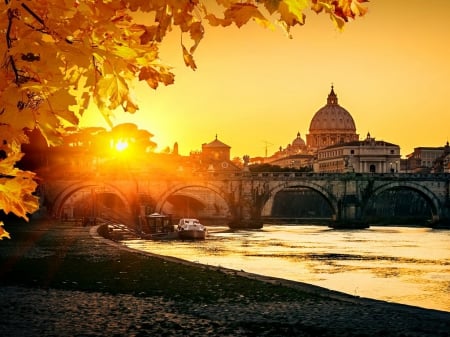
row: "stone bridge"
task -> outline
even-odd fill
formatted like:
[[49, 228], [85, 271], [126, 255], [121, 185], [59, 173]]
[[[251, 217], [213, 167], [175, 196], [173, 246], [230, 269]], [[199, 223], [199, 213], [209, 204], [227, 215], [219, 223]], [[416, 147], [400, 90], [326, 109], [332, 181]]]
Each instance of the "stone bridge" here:
[[42, 200], [54, 216], [67, 218], [98, 217], [117, 218], [124, 222], [132, 223], [137, 221], [138, 216], [155, 212], [172, 214], [176, 217], [197, 217], [208, 222], [225, 222], [231, 226], [248, 227], [258, 227], [265, 221], [293, 217], [288, 215], [274, 214], [274, 205], [278, 194], [285, 192], [308, 191], [319, 197], [326, 206], [328, 215], [321, 217], [309, 211], [306, 220], [324, 220], [336, 226], [364, 226], [368, 210], [375, 200], [387, 191], [407, 190], [416, 194], [429, 208], [428, 222], [433, 223], [450, 220], [450, 203], [449, 190], [450, 174], [375, 174], [341, 173], [337, 174], [284, 172], [258, 173], [243, 171], [238, 173], [203, 173], [189, 176], [185, 174], [158, 176], [147, 173], [135, 173], [127, 177], [111, 176], [99, 176], [87, 179], [73, 179], [67, 176], [52, 180], [41, 186]]

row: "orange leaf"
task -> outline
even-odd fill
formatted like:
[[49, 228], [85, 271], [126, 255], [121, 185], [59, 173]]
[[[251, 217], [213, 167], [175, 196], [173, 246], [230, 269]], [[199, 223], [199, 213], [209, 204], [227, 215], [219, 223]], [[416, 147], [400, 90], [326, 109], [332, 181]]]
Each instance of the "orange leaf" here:
[[251, 18], [257, 18], [261, 20], [265, 20], [264, 16], [260, 12], [258, 8], [254, 5], [247, 3], [234, 3], [230, 8], [225, 11], [225, 18], [233, 21], [239, 28], [248, 22]]
[[183, 56], [183, 60], [184, 58], [185, 65], [191, 67], [194, 71], [195, 69], [196, 71], [197, 67], [194, 60], [192, 55], [188, 52], [184, 45], [182, 43]]

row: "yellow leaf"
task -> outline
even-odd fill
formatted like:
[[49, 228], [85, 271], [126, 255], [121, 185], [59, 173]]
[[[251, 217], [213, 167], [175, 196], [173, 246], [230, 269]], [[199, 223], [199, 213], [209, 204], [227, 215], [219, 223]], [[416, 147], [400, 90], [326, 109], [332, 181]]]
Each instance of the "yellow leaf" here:
[[197, 67], [194, 60], [192, 55], [188, 52], [184, 45], [182, 44], [183, 57], [185, 64], [185, 65], [190, 67], [194, 70], [198, 69], [197, 68]]
[[225, 18], [233, 21], [239, 28], [248, 22], [251, 18], [257, 18], [261, 20], [265, 20], [264, 16], [260, 12], [258, 8], [254, 5], [247, 3], [234, 3], [230, 8], [225, 11]]
[[3, 140], [6, 140], [7, 145], [10, 151], [16, 152], [20, 152], [21, 150], [21, 144], [28, 143], [28, 138], [23, 131], [23, 129], [18, 129], [18, 130], [11, 127], [11, 125], [4, 124], [0, 124], [0, 136], [1, 134]]
[[151, 88], [156, 89], [161, 81], [163, 83], [166, 85], [172, 84], [174, 81], [174, 75], [166, 67], [160, 66], [154, 65], [156, 66], [147, 66], [142, 68], [139, 74], [139, 80], [145, 80]]
[[279, 5], [280, 19], [286, 23], [289, 27], [294, 26], [297, 24], [303, 25], [305, 21], [305, 15], [303, 14], [303, 10], [308, 7], [310, 1], [306, 0], [283, 0]]
[[34, 181], [26, 177], [27, 173], [26, 171], [19, 171], [17, 176], [13, 178], [0, 178], [0, 208], [7, 214], [11, 212], [18, 216], [28, 220], [27, 214], [32, 213], [38, 209], [39, 204], [36, 196], [32, 195], [37, 185]]
[[10, 153], [6, 159], [0, 161], [0, 208], [7, 214], [11, 212], [18, 216], [28, 220], [27, 213], [32, 213], [39, 208], [38, 198], [32, 194], [36, 190], [37, 184], [34, 180], [35, 174], [28, 171], [22, 171], [14, 167], [15, 163], [22, 157], [22, 153]]
[[0, 240], [4, 239], [2, 238], [6, 238], [10, 239], [10, 237], [9, 233], [5, 230], [3, 226], [4, 226], [4, 224], [1, 220], [0, 223]]
[[125, 79], [117, 74], [108, 74], [100, 79], [97, 84], [97, 95], [101, 97], [106, 104], [109, 109], [113, 110], [123, 103], [129, 92], [128, 84], [126, 83]]
[[138, 109], [139, 108], [138, 106], [131, 97], [132, 96], [128, 95], [122, 105], [123, 110], [129, 113], [135, 113]]
[[52, 146], [56, 146], [61, 145], [62, 141], [62, 131], [60, 130], [62, 126], [56, 116], [50, 112], [46, 111], [40, 116], [39, 120], [36, 124], [37, 128], [38, 128], [48, 144]]
[[368, 10], [366, 6], [361, 5], [361, 2], [367, 2], [365, 1], [353, 0], [350, 6], [352, 12], [357, 16], [362, 16], [366, 14]]

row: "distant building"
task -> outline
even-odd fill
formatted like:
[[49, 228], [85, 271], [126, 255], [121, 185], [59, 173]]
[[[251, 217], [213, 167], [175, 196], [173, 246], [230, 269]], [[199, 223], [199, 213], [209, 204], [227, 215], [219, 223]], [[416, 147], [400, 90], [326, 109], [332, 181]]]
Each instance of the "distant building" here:
[[301, 137], [300, 132], [298, 132], [296, 138], [284, 148], [280, 146], [279, 150], [269, 157], [265, 158], [264, 162], [272, 165], [276, 165], [282, 167], [288, 167], [298, 169], [306, 167], [312, 167], [312, 163], [314, 156], [312, 152], [308, 150], [305, 141]]
[[383, 141], [379, 141], [367, 134], [366, 140], [360, 141], [355, 141], [338, 144], [324, 148], [318, 150], [314, 171], [319, 172], [335, 172], [340, 173], [347, 172], [370, 173], [390, 173], [399, 172], [400, 168], [400, 146]]
[[231, 147], [224, 143], [219, 140], [218, 141], [217, 134], [216, 137], [212, 142], [208, 143], [202, 144], [202, 150], [200, 155], [202, 168], [211, 171], [239, 171], [240, 169], [237, 165], [230, 160], [230, 151]]
[[[442, 147], [416, 147], [412, 153], [407, 155], [405, 171], [410, 172], [429, 172], [439, 170], [437, 167], [433, 171], [433, 167], [435, 167], [436, 161], [439, 160], [442, 167], [445, 166], [445, 158], [448, 158], [449, 150], [449, 143], [447, 142], [446, 146]], [[441, 169], [444, 170], [444, 168]]]
[[347, 110], [338, 104], [338, 98], [332, 85], [331, 90], [327, 98], [327, 103], [315, 113], [310, 123], [309, 132], [306, 136], [306, 143], [301, 137], [299, 132], [296, 138], [285, 148], [280, 147], [272, 156], [265, 158], [264, 163], [297, 169], [308, 167], [313, 168], [315, 172], [376, 172], [380, 173], [399, 172], [401, 167], [400, 150], [399, 146], [383, 141], [376, 140], [368, 134], [365, 140], [360, 141], [359, 136], [356, 132], [356, 126], [353, 118]]

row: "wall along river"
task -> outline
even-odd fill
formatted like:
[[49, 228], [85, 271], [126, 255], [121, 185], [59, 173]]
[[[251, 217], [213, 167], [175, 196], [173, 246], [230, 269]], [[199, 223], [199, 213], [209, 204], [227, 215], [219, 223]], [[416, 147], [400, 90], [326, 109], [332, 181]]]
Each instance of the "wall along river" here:
[[233, 231], [225, 227], [208, 227], [209, 235], [205, 241], [188, 241], [176, 240], [166, 241], [134, 240], [122, 241], [126, 246], [140, 250], [179, 258], [207, 265], [218, 266], [264, 275], [308, 283], [358, 296], [446, 311], [450, 311], [450, 231], [416, 227], [372, 226], [368, 229], [356, 230], [334, 230], [324, 226], [302, 225], [265, 225], [261, 230], [243, 230]]

